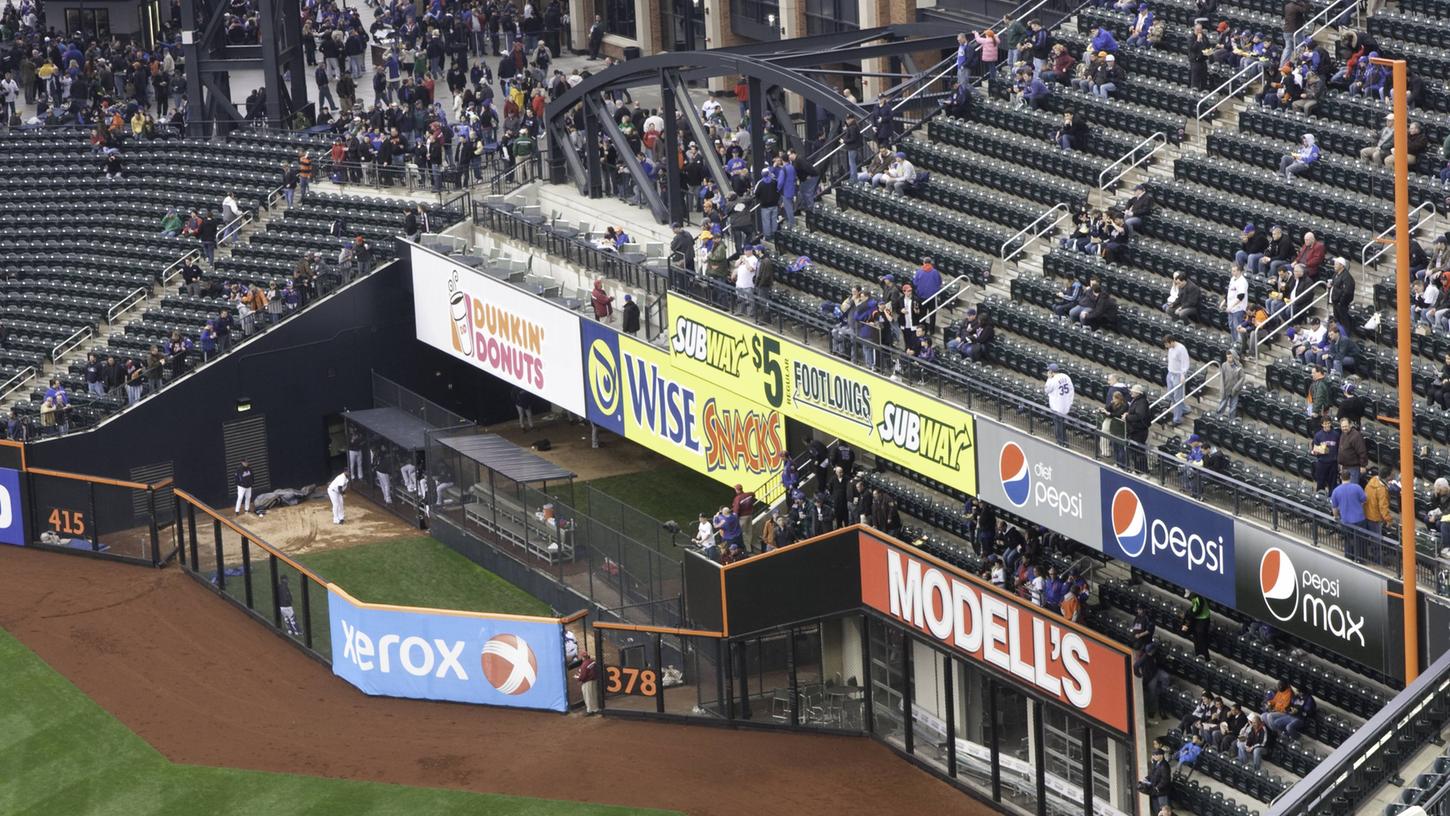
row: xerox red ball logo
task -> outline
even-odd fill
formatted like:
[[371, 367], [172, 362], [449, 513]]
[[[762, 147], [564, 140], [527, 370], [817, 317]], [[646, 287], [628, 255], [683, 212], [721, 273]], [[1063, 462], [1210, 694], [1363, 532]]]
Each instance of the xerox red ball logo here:
[[483, 673], [490, 684], [503, 694], [516, 695], [527, 693], [537, 679], [537, 659], [525, 640], [515, 634], [500, 634], [491, 638], [483, 647], [481, 659]]

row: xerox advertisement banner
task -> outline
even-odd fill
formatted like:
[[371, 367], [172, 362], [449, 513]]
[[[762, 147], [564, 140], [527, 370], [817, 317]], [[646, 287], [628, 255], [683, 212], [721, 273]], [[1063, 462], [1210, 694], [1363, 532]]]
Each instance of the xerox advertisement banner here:
[[1308, 545], [1298, 544], [1249, 524], [1236, 523], [1237, 609], [1290, 635], [1324, 647], [1374, 669], [1396, 676], [1403, 671], [1402, 660], [1389, 660], [1387, 652], [1399, 639], [1390, 636], [1389, 578]]
[[1093, 462], [1052, 443], [1041, 441], [1025, 433], [994, 422], [985, 420], [977, 422], [978, 471], [979, 496], [987, 502], [1099, 550], [1103, 549], [1101, 540], [1102, 520], [1099, 467]]
[[578, 415], [585, 414], [579, 351], [580, 316], [473, 269], [452, 263], [448, 259], [416, 246], [411, 249], [417, 339]]
[[597, 323], [584, 322], [581, 329], [583, 366], [587, 419], [599, 426], [728, 485], [741, 484], [747, 491], [755, 491], [782, 469], [787, 456], [784, 419], [780, 411], [763, 408], [723, 388], [714, 387], [676, 369], [669, 353]]
[[560, 711], [568, 710], [562, 626], [555, 621], [362, 604], [329, 584], [328, 600], [334, 673], [367, 694]]
[[1226, 605], [1235, 605], [1235, 523], [1230, 517], [1183, 497], [1107, 468], [1101, 468], [1101, 499], [1102, 549], [1107, 554]]
[[1110, 729], [1126, 734], [1130, 726], [1131, 680], [1127, 653], [1121, 648], [1007, 593], [934, 560], [920, 557], [863, 531], [859, 538], [862, 603], [949, 649], [1074, 710]]
[[9, 468], [0, 468], [0, 543], [21, 546], [26, 545], [26, 530], [24, 522], [23, 507], [20, 484], [21, 480], [20, 471]]
[[861, 451], [885, 458], [970, 494], [977, 493], [975, 419], [971, 412], [924, 395], [909, 387], [690, 300], [671, 293], [668, 304], [670, 319], [670, 349], [676, 369], [714, 386], [718, 392], [736, 394], [764, 408], [782, 411], [789, 417], [835, 437]]

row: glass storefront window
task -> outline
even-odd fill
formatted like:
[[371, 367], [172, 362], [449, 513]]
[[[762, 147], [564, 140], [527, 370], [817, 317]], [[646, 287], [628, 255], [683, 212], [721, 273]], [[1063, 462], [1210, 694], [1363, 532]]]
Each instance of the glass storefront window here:
[[900, 629], [873, 619], [870, 623], [870, 676], [873, 724], [876, 736], [901, 749], [906, 749], [904, 715], [906, 708], [908, 691], [905, 680], [905, 658], [908, 639]]
[[990, 703], [991, 684], [988, 676], [982, 671], [964, 661], [956, 661], [953, 679], [955, 697], [954, 710], [956, 749], [956, 779], [990, 798], [992, 790], [991, 718]]
[[951, 692], [949, 658], [919, 640], [912, 639], [912, 687], [913, 695], [912, 710], [914, 731], [913, 754], [942, 772], [947, 772], [950, 737], [948, 726], [949, 716], [947, 701]]
[[996, 732], [1001, 781], [1001, 801], [1015, 811], [1031, 814], [1037, 813], [1036, 759], [1033, 755], [1034, 704], [1027, 696], [1007, 685], [998, 683], [996, 687]]

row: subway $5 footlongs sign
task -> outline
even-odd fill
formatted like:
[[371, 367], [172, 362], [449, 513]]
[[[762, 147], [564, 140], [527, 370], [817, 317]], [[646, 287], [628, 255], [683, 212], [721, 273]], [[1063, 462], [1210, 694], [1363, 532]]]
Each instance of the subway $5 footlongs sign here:
[[977, 494], [974, 417], [969, 412], [921, 394], [902, 385], [698, 303], [671, 294], [668, 303], [670, 319], [670, 350], [675, 368], [812, 427], [828, 438], [836, 437], [860, 451], [875, 454], [971, 494]]

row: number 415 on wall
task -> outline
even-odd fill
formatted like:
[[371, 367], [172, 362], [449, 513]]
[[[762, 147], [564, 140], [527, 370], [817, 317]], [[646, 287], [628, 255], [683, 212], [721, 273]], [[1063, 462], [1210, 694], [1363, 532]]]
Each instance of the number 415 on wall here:
[[84, 513], [76, 511], [53, 509], [49, 515], [48, 521], [54, 531], [61, 534], [75, 536], [80, 536], [85, 534], [87, 530]]

